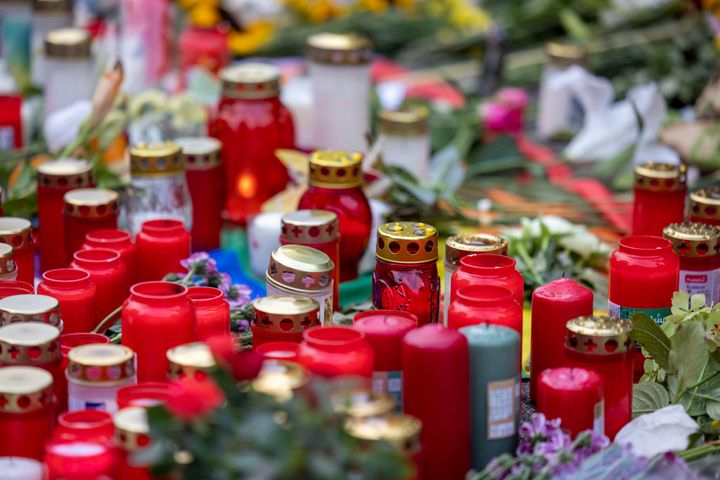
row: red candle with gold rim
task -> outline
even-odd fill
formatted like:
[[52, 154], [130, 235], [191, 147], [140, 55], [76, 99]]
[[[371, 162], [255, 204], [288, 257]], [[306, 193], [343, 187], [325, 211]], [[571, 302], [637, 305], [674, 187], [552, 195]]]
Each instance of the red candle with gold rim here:
[[560, 278], [535, 289], [532, 296], [532, 318], [530, 360], [531, 373], [530, 378], [530, 393], [532, 400], [536, 398], [537, 385], [538, 379], [542, 371], [549, 368], [558, 368], [565, 364], [564, 346], [567, 321], [580, 316], [588, 316], [593, 314], [593, 294], [589, 289], [568, 278]]
[[718, 280], [720, 273], [720, 227], [708, 225], [703, 223], [688, 223], [669, 224], [663, 231], [663, 236], [671, 242], [673, 249], [678, 255], [680, 263], [679, 278], [679, 290], [693, 294], [704, 294], [707, 305], [713, 305], [720, 302], [720, 286]]
[[[61, 368], [61, 372], [66, 372], [68, 365], [68, 355], [71, 349], [77, 346], [91, 344], [108, 344], [111, 340], [102, 334], [92, 333], [68, 333], [60, 335], [59, 339], [62, 358]], [[68, 398], [67, 391], [67, 381], [66, 377], [59, 387], [61, 392], [58, 396], [57, 400], [57, 412], [65, 412], [67, 409]], [[94, 320], [94, 312], [93, 317]]]
[[25, 282], [30, 284], [34, 284], [34, 252], [35, 246], [32, 231], [32, 227], [31, 222], [23, 218], [9, 217], [0, 217], [0, 243], [4, 243], [12, 246], [13, 250], [14, 260], [17, 265], [17, 280]]
[[116, 398], [119, 410], [129, 407], [141, 407], [145, 408], [162, 404], [164, 404], [173, 393], [174, 387], [172, 382], [143, 382], [134, 385], [130, 385], [120, 388], [116, 393]]
[[303, 333], [303, 338], [298, 351], [298, 362], [312, 373], [322, 377], [330, 378], [344, 376], [358, 376], [371, 378], [373, 369], [373, 350], [365, 340], [362, 332], [351, 327], [341, 326], [312, 327]]
[[515, 299], [512, 291], [504, 286], [486, 285], [468, 285], [456, 289], [455, 297], [450, 307], [447, 324], [448, 328], [459, 329], [467, 326], [485, 323], [504, 326], [514, 329], [520, 336], [522, 345], [522, 309]]
[[147, 465], [137, 464], [132, 455], [149, 447], [151, 443], [150, 431], [146, 409], [139, 407], [126, 407], [116, 412], [113, 419], [115, 428], [115, 443], [117, 450], [115, 480], [150, 480], [154, 478], [150, 473], [150, 467]]
[[254, 350], [265, 359], [297, 362], [300, 343], [281, 341], [276, 341], [274, 342], [267, 342], [257, 346], [254, 346]]
[[17, 280], [0, 280], [0, 299], [10, 296], [22, 294], [31, 294], [35, 293], [35, 288], [29, 283]]
[[193, 378], [197, 380], [206, 380], [209, 375], [208, 371], [215, 366], [215, 361], [212, 352], [206, 343], [202, 342], [194, 342], [186, 344], [180, 345], [167, 351], [166, 356], [169, 364], [168, 375], [168, 379], [172, 381], [176, 381], [188, 378]]
[[206, 287], [197, 286], [188, 288], [188, 296], [194, 308], [197, 324], [197, 340], [206, 340], [217, 335], [230, 335], [230, 308], [229, 303], [225, 300], [223, 292], [219, 289], [211, 287]]
[[516, 262], [514, 258], [497, 254], [474, 254], [463, 257], [460, 261], [460, 268], [452, 275], [451, 286], [451, 305], [455, 298], [455, 294], [459, 288], [469, 285], [494, 285], [507, 287], [513, 292], [514, 300], [522, 307], [524, 303], [524, 281], [522, 276], [516, 269]]
[[111, 190], [103, 189], [78, 189], [67, 192], [64, 197], [64, 235], [65, 265], [70, 264], [73, 260], [74, 253], [82, 248], [86, 236], [89, 232], [100, 229], [116, 229], [119, 209], [119, 198], [117, 193]]
[[71, 268], [50, 269], [43, 273], [42, 279], [37, 288], [37, 293], [56, 298], [60, 305], [60, 309], [63, 320], [63, 332], [67, 334], [91, 331], [97, 324], [95, 305], [97, 289], [88, 271]]
[[70, 265], [71, 268], [86, 271], [89, 275], [96, 288], [95, 303], [95, 310], [96, 324], [121, 305], [127, 297], [127, 272], [123, 263], [120, 259], [120, 254], [115, 251], [107, 249], [85, 249], [75, 252], [73, 261]]
[[690, 194], [689, 209], [689, 221], [702, 223], [711, 225], [720, 226], [720, 187], [715, 186], [706, 188], [698, 189]]
[[270, 295], [253, 301], [254, 318], [251, 325], [253, 336], [253, 345], [258, 346], [268, 342], [302, 342], [304, 332], [308, 329], [320, 325], [319, 316], [320, 305], [314, 299], [300, 295]]
[[183, 221], [168, 219], [158, 219], [144, 222], [136, 238], [137, 252], [137, 281], [156, 281], [161, 280], [169, 273], [176, 273], [181, 272], [185, 269], [179, 263], [190, 256], [190, 235], [185, 229]]
[[116, 229], [102, 229], [89, 232], [85, 237], [85, 241], [82, 247], [83, 249], [98, 248], [113, 250], [120, 254], [120, 258], [125, 266], [128, 283], [128, 288], [135, 283], [137, 265], [136, 264], [136, 249], [129, 232]]
[[537, 411], [544, 414], [547, 419], [559, 418], [561, 422], [561, 427], [569, 433], [572, 439], [583, 430], [594, 430], [599, 434], [604, 434], [604, 420], [603, 383], [601, 378], [595, 371], [582, 368], [568, 368], [564, 367], [545, 369], [539, 376], [537, 383]]
[[685, 212], [685, 199], [687, 194], [686, 179], [686, 167], [683, 163], [679, 165], [649, 162], [635, 167], [635, 176], [633, 212], [632, 234], [661, 236], [664, 228], [670, 224], [683, 221]]

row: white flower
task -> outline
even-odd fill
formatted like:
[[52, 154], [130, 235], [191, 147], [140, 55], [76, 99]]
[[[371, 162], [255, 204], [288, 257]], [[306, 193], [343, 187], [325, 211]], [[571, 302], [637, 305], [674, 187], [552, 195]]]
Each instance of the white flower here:
[[649, 457], [669, 451], [681, 451], [687, 449], [689, 445], [689, 436], [698, 430], [698, 425], [685, 411], [683, 405], [671, 405], [651, 413], [640, 416], [624, 426], [615, 437], [615, 443], [630, 445], [634, 453], [640, 456]]
[[74, 103], [62, 109], [54, 111], [46, 118], [43, 129], [46, 142], [50, 152], [58, 152], [72, 142], [77, 136], [81, 125], [88, 117], [93, 109], [90, 100], [83, 100]]

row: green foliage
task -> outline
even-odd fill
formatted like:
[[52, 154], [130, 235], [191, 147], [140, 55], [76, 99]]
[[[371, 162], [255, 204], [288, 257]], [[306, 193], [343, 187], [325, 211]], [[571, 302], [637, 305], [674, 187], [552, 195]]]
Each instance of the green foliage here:
[[631, 318], [633, 325], [632, 337], [637, 342], [650, 354], [653, 359], [661, 368], [668, 369], [669, 361], [668, 359], [671, 348], [671, 341], [653, 319], [646, 315], [641, 313], [636, 313]]

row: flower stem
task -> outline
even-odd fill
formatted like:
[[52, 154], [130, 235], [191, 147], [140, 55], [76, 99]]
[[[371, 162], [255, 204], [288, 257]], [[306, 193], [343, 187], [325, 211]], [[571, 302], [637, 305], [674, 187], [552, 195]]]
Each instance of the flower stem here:
[[720, 453], [720, 441], [714, 441], [678, 453], [678, 456], [687, 462], [693, 460], [701, 458], [707, 455], [712, 454]]
[[92, 333], [98, 333], [103, 331], [106, 326], [110, 321], [114, 320], [116, 316], [121, 312], [122, 306], [119, 306], [105, 317], [92, 331]]

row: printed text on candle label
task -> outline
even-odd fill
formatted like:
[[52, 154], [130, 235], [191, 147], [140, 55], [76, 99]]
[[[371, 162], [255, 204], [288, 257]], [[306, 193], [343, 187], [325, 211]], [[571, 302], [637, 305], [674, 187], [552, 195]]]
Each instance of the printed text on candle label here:
[[488, 427], [488, 439], [492, 440], [497, 439], [511, 437], [516, 433], [516, 417], [519, 406], [520, 390], [520, 386], [517, 379], [513, 378], [507, 380], [497, 381], [488, 383], [487, 393], [488, 411], [487, 421]]
[[680, 270], [679, 283], [679, 289], [686, 292], [691, 295], [698, 294], [704, 294], [708, 305], [720, 302], [720, 269], [706, 271], [696, 271]]
[[372, 379], [372, 389], [375, 391], [385, 393], [392, 397], [395, 401], [396, 409], [402, 407], [402, 371], [374, 371]]
[[608, 312], [610, 316], [624, 319], [628, 319], [636, 313], [643, 313], [653, 319], [656, 324], [660, 325], [664, 323], [666, 317], [671, 314], [671, 307], [661, 308], [642, 308], [624, 307], [609, 301], [608, 304]]

